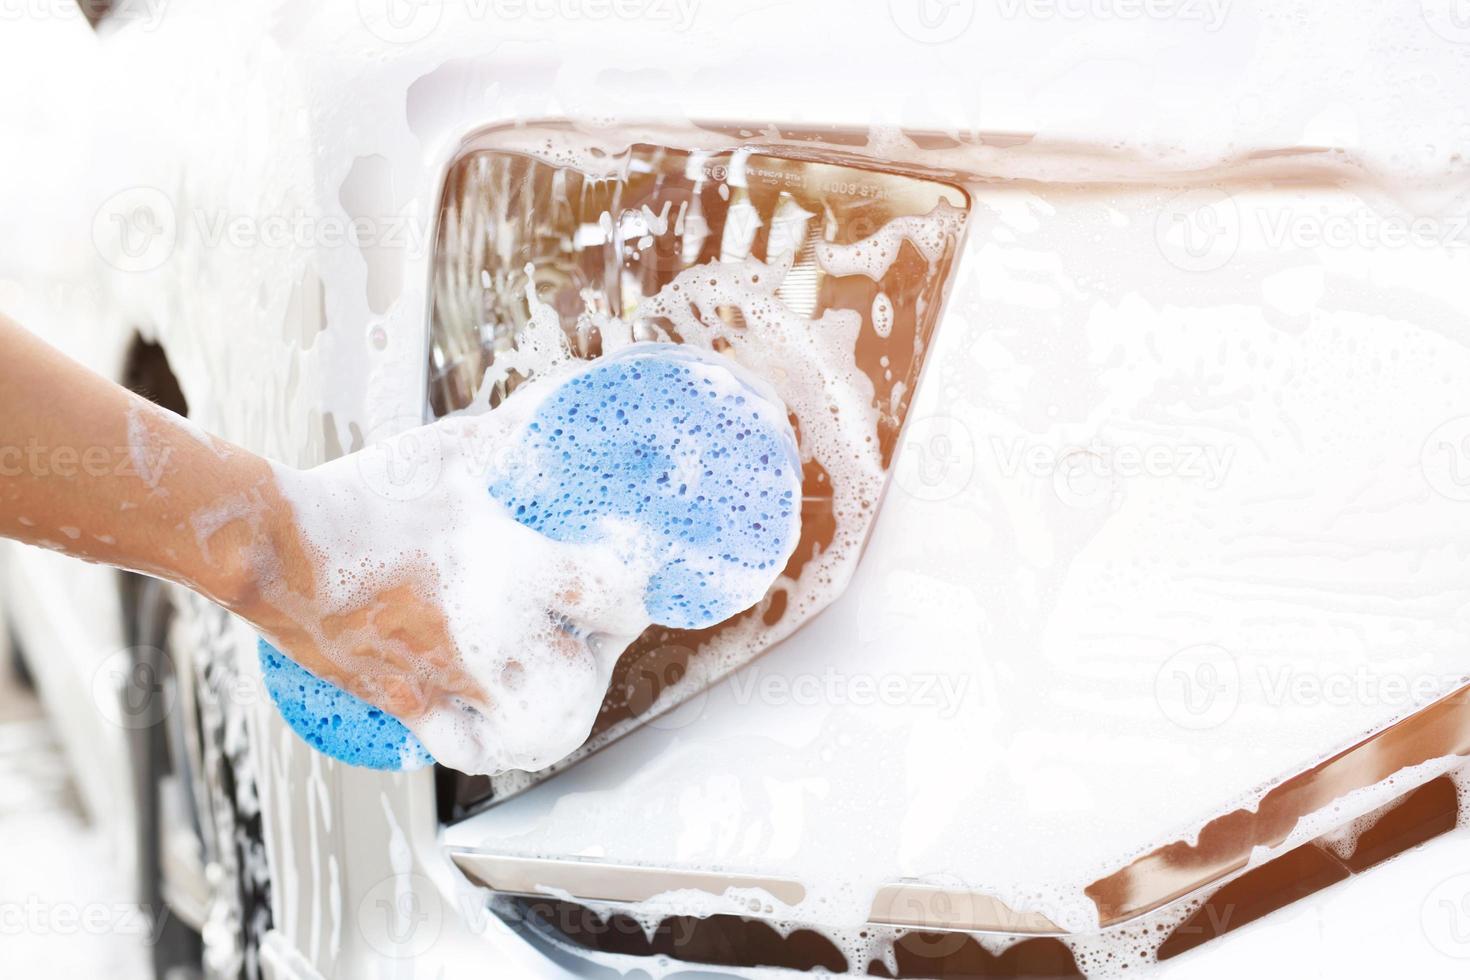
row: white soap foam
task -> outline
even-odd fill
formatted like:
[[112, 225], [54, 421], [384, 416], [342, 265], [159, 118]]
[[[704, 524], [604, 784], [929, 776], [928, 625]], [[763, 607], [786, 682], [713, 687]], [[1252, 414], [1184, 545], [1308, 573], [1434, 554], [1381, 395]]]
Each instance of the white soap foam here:
[[524, 293], [531, 317], [518, 335], [516, 347], [499, 353], [483, 379], [481, 391], [485, 392], [508, 379], [513, 371], [527, 377], [534, 373], [543, 375], [569, 360], [571, 351], [556, 311], [537, 296], [533, 264], [525, 266], [526, 282]]
[[891, 220], [872, 235], [850, 244], [821, 243], [817, 246], [816, 256], [823, 269], [834, 276], [863, 275], [876, 282], [881, 280], [898, 256], [901, 245], [906, 241], [913, 245], [933, 268], [963, 226], [965, 219], [965, 210], [941, 202], [928, 215], [899, 217]]
[[[794, 313], [776, 295], [790, 267], [789, 254], [769, 264], [750, 258], [734, 262], [712, 262], [685, 270], [655, 295], [642, 301], [633, 317], [666, 321], [682, 341], [712, 350], [723, 344], [738, 363], [769, 383], [799, 421], [802, 459], [819, 463], [831, 482], [836, 530], [832, 544], [805, 566], [798, 581], [790, 584], [791, 621], [800, 622], [808, 611], [831, 600], [845, 584], [881, 487], [882, 470], [872, 383], [857, 367], [854, 350], [862, 317], [852, 310], [828, 310], [814, 320]], [[738, 310], [744, 328], [730, 327], [717, 313], [721, 308]]]
[[[887, 52], [880, 63], [899, 66], [881, 82], [933, 63], [935, 78], [967, 77], [969, 91], [991, 90], [977, 83], [978, 76], [965, 73], [965, 64], [989, 65], [985, 78], [1013, 97], [988, 100], [980, 120], [964, 118], [966, 126], [1024, 129], [1025, 126], [998, 126], [1014, 119], [1047, 119], [1053, 145], [1093, 136], [1100, 143], [1111, 140], [1117, 157], [1081, 158], [1076, 153], [1056, 152], [1049, 158], [1032, 149], [1024, 138], [1016, 149], [1002, 139], [946, 151], [920, 150], [892, 129], [874, 133], [872, 144], [901, 160], [934, 163], [936, 160], [972, 171], [987, 168], [1011, 176], [1112, 177], [1139, 178], [1139, 169], [1150, 173], [1213, 166], [1227, 159], [1244, 159], [1263, 144], [1290, 140], [1310, 121], [1310, 133], [1302, 133], [1304, 143], [1323, 138], [1311, 114], [1328, 98], [1348, 106], [1349, 127], [1364, 133], [1361, 146], [1356, 138], [1346, 141], [1389, 178], [1419, 173], [1440, 185], [1452, 185], [1464, 164], [1455, 165], [1456, 140], [1444, 138], [1456, 115], [1444, 110], [1463, 88], [1452, 83], [1463, 74], [1452, 60], [1454, 44], [1424, 43], [1435, 41], [1427, 30], [1422, 10], [1364, 8], [1360, 16], [1342, 17], [1342, 10], [1310, 14], [1245, 4], [1237, 15], [1244, 29], [1229, 32], [1250, 38], [1238, 65], [1217, 74], [1196, 71], [1197, 58], [1183, 58], [1173, 81], [1186, 84], [1194, 78], [1200, 98], [1222, 111], [1173, 112], [1148, 94], [1176, 89], [1150, 83], [1129, 98], [1135, 71], [1104, 75], [1072, 70], [1066, 93], [1053, 84], [1058, 79], [1058, 57], [1066, 64], [1073, 39], [1039, 32], [1035, 37], [1019, 36], [1014, 17], [968, 31], [976, 42], [989, 37], [999, 57], [976, 59], [970, 45], [909, 45], [918, 53], [905, 56], [902, 44]], [[329, 84], [344, 83], [362, 96], [345, 104], [354, 112], [350, 124], [329, 132], [328, 138], [302, 143], [297, 150], [269, 156], [280, 172], [272, 180], [289, 179], [304, 172], [281, 164], [321, 158], [315, 170], [331, 175], [351, 153], [399, 152], [413, 137], [399, 120], [401, 114], [385, 111], [401, 104], [402, 92], [417, 74], [453, 53], [487, 51], [484, 35], [469, 30], [442, 30], [415, 52], [415, 60], [401, 56], [401, 45], [376, 42], [361, 32], [354, 40], [369, 56], [334, 60], [309, 57], [311, 86], [331, 91]], [[267, 399], [279, 399], [283, 405], [308, 400], [305, 384], [295, 394], [283, 393], [271, 382], [280, 355], [273, 351], [265, 374], [251, 371], [236, 348], [191, 342], [199, 323], [221, 324], [221, 332], [248, 334], [261, 317], [252, 304], [238, 301], [238, 293], [184, 288], [182, 314], [163, 319], [175, 347], [188, 350], [212, 371], [211, 377], [240, 379], [237, 390], [249, 391], [251, 379], [264, 379]], [[191, 169], [202, 191], [214, 189], [197, 175], [217, 171], [233, 175], [254, 157], [229, 136], [233, 114], [210, 112], [216, 92], [211, 85], [190, 90], [188, 104], [170, 118], [188, 120], [215, 118], [227, 122], [212, 138], [191, 141]], [[297, 444], [297, 432], [259, 424], [260, 398], [217, 399], [220, 407], [208, 408], [227, 422], [232, 438], [254, 437], [253, 449], [283, 447], [293, 453], [314, 450]], [[169, 18], [164, 33], [175, 49], [228, 71], [243, 59], [228, 57], [230, 49], [207, 43], [218, 27], [207, 19]], [[155, 47], [140, 59], [133, 48], [116, 45], [111, 61], [121, 68], [118, 81], [156, 76], [164, 81], [155, 91], [174, 93], [180, 60]], [[565, 59], [568, 65], [583, 65], [588, 77], [603, 67], [601, 59], [621, 57], [628, 45], [606, 43], [607, 26], [597, 23], [595, 42]], [[727, 44], [727, 32], [710, 28], [708, 41], [697, 39], [670, 48], [671, 72], [698, 65], [715, 45]], [[574, 139], [546, 149], [547, 156], [561, 162], [611, 166], [612, 155], [585, 153]], [[289, 98], [257, 116], [283, 132], [301, 125], [302, 110]], [[1334, 77], [1336, 85], [1282, 84], [1282, 80], [1313, 83], [1341, 63], [1368, 65], [1350, 76]], [[1411, 44], [1423, 62], [1418, 71], [1383, 70], [1403, 62], [1402, 52]], [[342, 18], [322, 17], [307, 38], [320, 37], [325, 26], [334, 41], [340, 35]], [[998, 394], [1004, 397], [1006, 382], [993, 358], [977, 369], [991, 373]], [[150, 104], [129, 86], [103, 86], [134, 105]], [[157, 293], [153, 277], [134, 277], [133, 292]], [[977, 355], [1007, 354], [1004, 343], [977, 345]], [[1024, 358], [1010, 364], [1012, 375], [1036, 369]], [[778, 71], [747, 73], [758, 82], [762, 76], [786, 84]], [[766, 58], [773, 65], [790, 55], [778, 45]], [[356, 311], [332, 283], [334, 304]], [[1000, 284], [1013, 297], [1021, 292], [1020, 279]], [[411, 321], [422, 315], [412, 299], [403, 304]], [[1429, 31], [1444, 31], [1444, 18], [1429, 17]], [[513, 107], [512, 94], [496, 104], [496, 111]], [[861, 106], [859, 119], [884, 111]], [[300, 361], [307, 376], [316, 368], [310, 358]], [[851, 95], [849, 86], [827, 86], [827, 90]], [[786, 31], [787, 36], [803, 38], [811, 31]], [[477, 118], [493, 118], [495, 113], [477, 109]], [[1070, 111], [1046, 111], [1048, 106], [1072, 106]], [[729, 17], [744, 17], [749, 11], [731, 9]], [[265, 183], [267, 197], [278, 189], [275, 183]], [[925, 104], [946, 105], [940, 94]], [[859, 62], [864, 73], [872, 73], [872, 64]], [[1199, 32], [1201, 40], [1225, 35]], [[1023, 567], [1017, 576], [1027, 578], [1034, 573]], [[822, 114], [812, 109], [803, 114], [817, 119]], [[374, 391], [391, 402], [392, 392]], [[1185, 42], [1191, 55], [1202, 49]], [[45, 209], [46, 221], [54, 223], [51, 209]], [[735, 119], [750, 117], [750, 112], [734, 113]], [[235, 185], [247, 185], [248, 171]], [[197, 264], [183, 264], [194, 276]], [[90, 317], [73, 318], [78, 323], [91, 323]], [[154, 32], [132, 32], [149, 39]], [[276, 141], [290, 150], [291, 140]], [[293, 73], [281, 71], [278, 77], [291, 78]], [[1046, 140], [1034, 141], [1044, 151]]]
[[[1224, 887], [1277, 856], [1314, 840], [1345, 861], [1352, 856], [1362, 835], [1403, 802], [1412, 789], [1446, 773], [1460, 789], [1458, 823], [1463, 828], [1469, 815], [1463, 790], [1470, 775], [1463, 756], [1446, 756], [1402, 769], [1377, 784], [1356, 790], [1302, 819], [1284, 842], [1276, 847], [1255, 849], [1247, 864], [1195, 894], [1139, 918], [1124, 926], [1060, 937], [1073, 954], [1081, 971], [1091, 979], [1136, 976], [1140, 970], [1157, 964], [1159, 949], [1177, 927], [1206, 906]], [[1207, 914], [1221, 930], [1228, 926], [1233, 907], [1207, 909]]]
[[[809, 898], [792, 917], [843, 933], [882, 883], [942, 868], [1019, 911], [1035, 911], [1080, 934], [1075, 952], [1095, 974], [1146, 961], [1150, 938], [1134, 930], [1100, 930], [1085, 887], [1167, 841], [1190, 840], [1221, 812], [1254, 807], [1271, 787], [1412, 711], [1423, 702], [1405, 691], [1445, 692], [1465, 673], [1464, 538], [1451, 501], [1427, 488], [1419, 447], [1435, 427], [1470, 410], [1460, 385], [1468, 355], [1451, 255], [1435, 250], [1388, 252], [1365, 245], [1314, 251], [1329, 287], [1307, 325], [1277, 324], [1270, 311], [1244, 304], [1230, 269], [1212, 280], [1172, 268], [1144, 222], [1100, 253], [1096, 235], [1117, 225], [1108, 209], [1073, 200], [1063, 213], [1047, 188], [1010, 186], [980, 190], [981, 224], [945, 325], [914, 415], [949, 421], [949, 463], [968, 477], [941, 499], [904, 469], [935, 440], [907, 438], [895, 464], [906, 493], [891, 492], [851, 589], [801, 637], [702, 698], [690, 723], [671, 715], [666, 730], [636, 732], [604, 758], [489, 812], [469, 841], [512, 853], [553, 856], [593, 839], [609, 860], [756, 873], [776, 869], [809, 885]], [[769, 700], [759, 679], [773, 670], [786, 679], [832, 668], [867, 677], [953, 676], [971, 681], [962, 712], [942, 718], [917, 698], [895, 706]], [[1025, 460], [1057, 461], [1076, 445], [1175, 451], [1168, 472], [1112, 473], [1122, 491], [1099, 507], [1058, 492], [1052, 472]], [[1229, 713], [1198, 717], [1159, 686], [1173, 664], [1195, 679], [1198, 644], [1224, 648]], [[1288, 845], [1352, 820], [1444, 769], [1445, 761], [1419, 767], [1307, 817]], [[762, 309], [752, 286], [690, 273], [696, 305]], [[1259, 186], [1236, 196], [1247, 230], [1296, 200]], [[1237, 263], [1249, 273], [1301, 260], [1244, 235]], [[1159, 194], [1143, 189], [1115, 194], [1118, 204], [1147, 215]], [[1357, 199], [1338, 190], [1318, 192], [1322, 208], [1348, 213]], [[1394, 304], [1357, 286], [1368, 271], [1397, 290]], [[1193, 471], [1214, 450], [1217, 473]]]
[[[782, 293], [795, 249], [787, 247], [766, 263], [752, 258], [710, 262], [687, 269], [637, 306], [628, 321], [586, 311], [577, 322], [581, 336], [598, 329], [606, 350], [616, 350], [637, 338], [677, 339], [703, 350], [718, 350], [768, 385], [796, 419], [803, 461], [819, 464], [831, 489], [831, 514], [835, 525], [830, 545], [809, 557], [795, 578], [781, 576], [775, 588], [786, 595], [787, 610], [774, 624], [754, 615], [726, 625], [705, 643], [680, 680], [664, 685], [646, 714], [655, 716], [787, 637], [799, 625], [840, 596], [851, 577], [884, 481], [877, 429], [879, 418], [872, 382], [856, 363], [855, 350], [863, 316], [856, 310], [830, 309], [815, 317], [804, 316], [787, 304]], [[965, 212], [941, 201], [927, 214], [895, 217], [864, 241], [892, 243], [892, 255], [866, 261], [865, 268], [881, 279], [903, 241], [911, 241], [931, 264], [955, 245]], [[549, 344], [537, 342], [526, 347], [535, 354], [517, 355], [516, 368], [532, 375], [557, 369], [557, 361], [544, 356]], [[601, 733], [581, 750], [581, 755], [615, 739], [637, 724], [628, 720]], [[782, 210], [779, 225], [802, 228], [812, 215], [798, 208]], [[509, 791], [519, 789], [512, 772], [500, 787]], [[497, 366], [486, 374], [488, 384], [504, 377]], [[899, 386], [886, 409], [894, 411], [904, 389]], [[733, 311], [740, 326], [733, 326], [720, 314]], [[476, 401], [487, 403], [487, 384]], [[891, 326], [891, 303], [889, 316], [875, 327]], [[883, 314], [875, 305], [875, 322]]]
[[[490, 414], [447, 418], [305, 473], [280, 469], [278, 479], [321, 566], [328, 609], [351, 610], [382, 590], [430, 566], [438, 573], [419, 587], [442, 608], [464, 669], [485, 694], [486, 702], [469, 692], [446, 699], [409, 725], [437, 760], [467, 773], [540, 768], [567, 754], [586, 738], [618, 655], [649, 623], [642, 599], [651, 568], [625, 564], [611, 546], [555, 542], [517, 523], [487, 491], [489, 475], [512, 452], [515, 430], [556, 383], [550, 374], [537, 384], [525, 386]], [[345, 648], [361, 636], [348, 633], [333, 643], [319, 630], [316, 639], [330, 655], [347, 659], [352, 671], [385, 674], [385, 664], [351, 656]], [[399, 643], [393, 657], [411, 665], [428, 690], [440, 683], [441, 667]], [[288, 608], [297, 601], [279, 594], [270, 598]]]
[[[317, 604], [331, 617], [373, 605], [384, 590], [410, 584], [413, 593], [441, 609], [449, 640], [468, 679], [463, 690], [444, 690], [448, 651], [416, 651], [424, 623], [395, 621], [401, 598], [378, 609], [390, 625], [381, 629], [317, 622], [311, 607], [277, 583], [265, 596], [299, 621], [358, 694], [398, 683], [403, 670], [433, 700], [423, 717], [404, 719], [436, 760], [465, 772], [536, 771], [562, 758], [582, 743], [591, 729], [617, 658], [653, 621], [645, 602], [651, 578], [670, 559], [659, 528], [604, 516], [595, 543], [559, 542], [517, 521], [489, 487], [531, 462], [518, 458], [539, 407], [576, 372], [564, 342], [552, 343], [549, 321], [517, 365], [535, 376], [490, 412], [450, 416], [304, 473], [280, 469], [277, 477], [319, 571]], [[773, 433], [786, 427], [786, 411], [771, 389], [727, 359], [692, 353], [679, 364], [704, 396], [736, 398]], [[706, 570], [721, 576], [714, 588], [728, 598], [759, 595], [776, 575], [735, 563]], [[798, 516], [791, 511], [791, 525], [778, 540], [795, 546]], [[670, 424], [665, 445], [673, 447], [686, 435]], [[668, 451], [679, 466], [692, 463], [691, 451]], [[195, 523], [207, 529], [219, 520], [212, 510]]]

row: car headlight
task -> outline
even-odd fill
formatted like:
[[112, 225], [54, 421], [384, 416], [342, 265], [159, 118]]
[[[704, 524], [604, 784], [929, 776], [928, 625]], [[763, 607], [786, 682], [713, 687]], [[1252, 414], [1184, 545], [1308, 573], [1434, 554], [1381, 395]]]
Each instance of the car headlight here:
[[[760, 137], [698, 131], [684, 148], [632, 141], [614, 148], [562, 126], [492, 129], [467, 140], [447, 170], [441, 202], [433, 270], [428, 392], [434, 418], [481, 403], [492, 407], [537, 371], [531, 333], [550, 318], [559, 324], [576, 358], [594, 358], [615, 341], [661, 339], [690, 343], [733, 356], [777, 388], [791, 410], [804, 456], [803, 535], [783, 577], [759, 606], [709, 630], [650, 628], [621, 658], [591, 735], [574, 759], [663, 712], [780, 641], [839, 594], [860, 557], [935, 327], [970, 201], [961, 188], [926, 176], [886, 170], [830, 147], [800, 154], [780, 140], [765, 148]], [[490, 780], [463, 778], [452, 789], [451, 820], [543, 777], [511, 772]]]

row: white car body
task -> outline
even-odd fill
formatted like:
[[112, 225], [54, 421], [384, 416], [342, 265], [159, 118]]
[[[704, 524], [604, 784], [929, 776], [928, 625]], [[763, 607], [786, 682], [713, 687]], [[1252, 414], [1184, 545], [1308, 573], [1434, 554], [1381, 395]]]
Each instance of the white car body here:
[[[48, 154], [33, 152], [16, 173], [44, 192], [5, 196], [25, 228], [46, 229], [43, 249], [6, 257], [7, 310], [70, 355], [116, 378], [136, 334], [160, 344], [200, 427], [286, 464], [307, 467], [423, 421], [432, 236], [443, 175], [465, 136], [486, 127], [561, 118], [678, 126], [691, 120], [872, 129], [865, 152], [875, 159], [1067, 179], [1081, 165], [1138, 182], [1249, 161], [1256, 149], [1344, 145], [1369, 166], [1390, 159], [1407, 131], [1428, 147], [1423, 172], [1443, 168], [1448, 139], [1434, 121], [1461, 114], [1467, 62], [1454, 63], [1451, 42], [1429, 51], [1440, 80], [1407, 122], [1400, 106], [1366, 98], [1374, 70], [1392, 76], [1396, 51], [1381, 35], [1409, 29], [1402, 18], [1323, 16], [1312, 31], [1285, 30], [1272, 11], [1204, 2], [1141, 11], [918, 0], [754, 6], [703, 0], [610, 4], [336, 2], [306, 5], [123, 2], [94, 37], [79, 20], [52, 26], [60, 81], [36, 99], [49, 105]], [[386, 775], [336, 764], [312, 752], [287, 729], [258, 688], [252, 631], [181, 595], [181, 629], [208, 642], [242, 680], [223, 714], [226, 740], [248, 748], [257, 788], [266, 866], [242, 869], [270, 880], [272, 928], [258, 949], [264, 974], [277, 980], [340, 977], [562, 976], [607, 967], [536, 947], [485, 910], [484, 898], [447, 859], [431, 771]], [[127, 729], [108, 719], [109, 663], [127, 644], [115, 573], [33, 549], [8, 549], [4, 607], [30, 659], [91, 811], [131, 853]], [[905, 132], [1042, 134], [1038, 140], [976, 142], [939, 159], [905, 138]], [[982, 243], [969, 241], [955, 278], [980, 297]], [[1355, 78], [1317, 86], [1314, 72], [1330, 63], [1359, 65]], [[940, 329], [954, 352], [971, 325], [952, 312]], [[205, 935], [230, 932], [228, 907], [204, 911]], [[216, 967], [227, 973], [242, 951], [215, 937]], [[377, 236], [367, 248], [343, 240], [355, 226]], [[147, 212], [159, 222], [151, 229], [113, 219]]]

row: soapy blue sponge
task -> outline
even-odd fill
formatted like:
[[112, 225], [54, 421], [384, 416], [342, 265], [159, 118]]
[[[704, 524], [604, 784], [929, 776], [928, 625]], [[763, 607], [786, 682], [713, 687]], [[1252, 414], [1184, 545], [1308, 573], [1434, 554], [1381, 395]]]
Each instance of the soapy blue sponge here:
[[[580, 543], [605, 542], [635, 550], [625, 558], [658, 557], [643, 600], [653, 623], [687, 630], [712, 626], [755, 604], [779, 575], [799, 536], [801, 470], [794, 435], [780, 403], [718, 356], [668, 344], [636, 344], [584, 367], [545, 395], [522, 430], [515, 466], [490, 475], [488, 493], [518, 522], [554, 540]], [[416, 737], [395, 718], [311, 674], [261, 639], [259, 654], [267, 688], [288, 725], [317, 750], [355, 765], [379, 769], [412, 769], [433, 761]]]
[[319, 751], [354, 765], [381, 770], [410, 770], [422, 767], [434, 761], [413, 733], [397, 719], [329, 682], [322, 680], [276, 649], [264, 639], [259, 639], [258, 650], [264, 680], [271, 697], [285, 721], [300, 737]]
[[602, 360], [564, 382], [540, 404], [524, 435], [518, 467], [491, 483], [490, 491], [518, 522], [555, 540], [581, 543], [607, 540], [629, 524], [647, 532], [641, 544], [661, 558], [644, 597], [654, 623], [688, 630], [712, 626], [751, 606], [764, 594], [784, 566], [796, 540], [801, 487], [796, 444], [783, 408], [733, 372], [725, 359], [672, 345], [640, 343]]

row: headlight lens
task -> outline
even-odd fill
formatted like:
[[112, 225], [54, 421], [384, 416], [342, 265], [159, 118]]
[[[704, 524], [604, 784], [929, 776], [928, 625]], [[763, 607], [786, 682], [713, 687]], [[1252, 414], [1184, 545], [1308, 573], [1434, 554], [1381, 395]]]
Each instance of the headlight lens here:
[[[520, 347], [534, 316], [557, 316], [575, 357], [594, 358], [616, 339], [671, 339], [730, 353], [775, 385], [791, 409], [805, 457], [802, 540], [785, 574], [762, 605], [712, 629], [693, 632], [653, 627], [623, 654], [585, 751], [599, 747], [647, 717], [667, 709], [779, 641], [836, 596], [859, 558], [937, 320], [970, 200], [961, 189], [939, 181], [830, 158], [797, 159], [788, 149], [762, 149], [735, 141], [726, 149], [686, 149], [635, 143], [616, 153], [576, 145], [567, 129], [540, 143], [525, 130], [496, 130], [469, 141], [449, 169], [442, 197], [433, 273], [429, 403], [435, 418], [471, 406], [478, 397], [493, 406], [534, 373]], [[509, 774], [456, 793], [452, 816], [530, 783], [532, 776]]]

